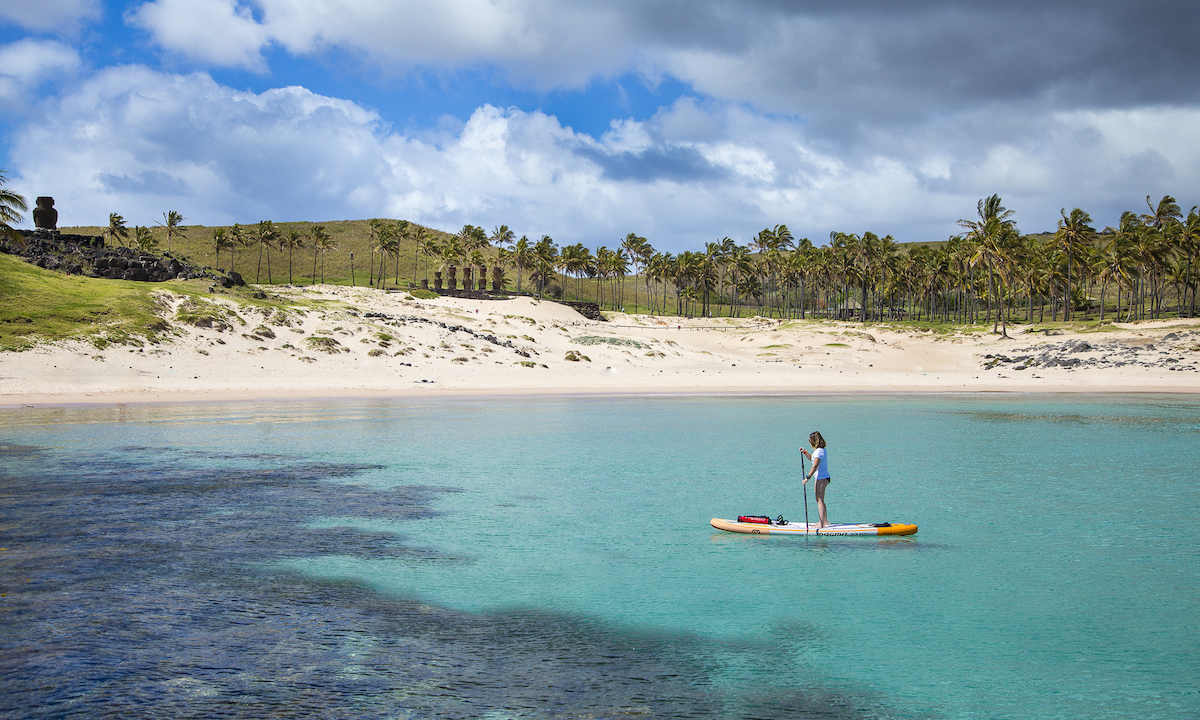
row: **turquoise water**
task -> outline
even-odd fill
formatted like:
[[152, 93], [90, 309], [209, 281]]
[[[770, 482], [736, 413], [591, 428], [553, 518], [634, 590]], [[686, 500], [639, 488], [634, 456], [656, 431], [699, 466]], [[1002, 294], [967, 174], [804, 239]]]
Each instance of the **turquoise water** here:
[[[13, 698], [0, 711], [21, 718], [35, 701], [60, 717], [118, 703], [129, 717], [136, 686], [151, 706], [198, 713], [217, 699], [364, 717], [606, 717], [1183, 718], [1199, 716], [1200, 520], [1200, 402], [1184, 396], [970, 396], [585, 398], [352, 401], [0, 410], [4, 506], [0, 664]], [[718, 533], [708, 519], [758, 513], [803, 520], [798, 444], [814, 428], [829, 440], [831, 522], [916, 522], [921, 532], [906, 538], [768, 538]], [[136, 657], [148, 647], [156, 654], [118, 677], [91, 669], [109, 654]], [[127, 638], [116, 630], [130, 607], [156, 620]], [[272, 639], [270, 654], [245, 643], [246, 625]], [[45, 682], [70, 680], [45, 706]], [[68, 649], [46, 650], [47, 632]], [[88, 563], [71, 563], [84, 541]], [[309, 677], [295, 667], [323, 668]]]

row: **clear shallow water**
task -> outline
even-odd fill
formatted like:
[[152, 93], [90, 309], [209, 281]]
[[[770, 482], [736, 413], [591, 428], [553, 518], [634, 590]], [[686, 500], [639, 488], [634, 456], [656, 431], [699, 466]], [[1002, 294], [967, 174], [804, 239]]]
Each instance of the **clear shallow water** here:
[[[1200, 403], [1185, 397], [901, 397], [555, 399], [263, 403], [0, 411], [0, 635], [0, 713], [13, 717], [171, 716], [508, 717], [1186, 718], [1200, 715], [1198, 642]], [[717, 533], [707, 519], [744, 513], [803, 518], [796, 446], [817, 427], [831, 440], [831, 521], [916, 522], [922, 531], [909, 538], [762, 538]]]

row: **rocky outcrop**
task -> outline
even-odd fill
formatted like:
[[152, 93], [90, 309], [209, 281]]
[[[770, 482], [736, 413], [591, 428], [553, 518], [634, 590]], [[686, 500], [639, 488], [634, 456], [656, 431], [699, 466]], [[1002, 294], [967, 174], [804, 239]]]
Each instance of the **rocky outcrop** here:
[[158, 255], [127, 247], [105, 247], [104, 237], [67, 234], [43, 229], [33, 231], [19, 230], [25, 242], [19, 243], [11, 239], [0, 239], [0, 252], [21, 256], [28, 262], [49, 270], [92, 277], [147, 282], [159, 282], [176, 279], [210, 278], [227, 287], [245, 284], [235, 273], [220, 277], [210, 269], [173, 256], [169, 253]]
[[1170, 332], [1155, 341], [1146, 339], [1112, 340], [1093, 340], [1079, 339], [1056, 343], [1052, 342], [1013, 350], [1014, 355], [988, 354], [982, 356], [984, 369], [1000, 368], [1020, 371], [1029, 369], [1058, 367], [1068, 369], [1137, 367], [1154, 368], [1165, 368], [1173, 371], [1192, 372], [1200, 371], [1200, 332], [1194, 331]]
[[605, 319], [600, 311], [599, 304], [595, 302], [577, 301], [570, 301], [558, 300], [559, 303], [570, 307], [586, 318], [590, 320], [603, 322]]

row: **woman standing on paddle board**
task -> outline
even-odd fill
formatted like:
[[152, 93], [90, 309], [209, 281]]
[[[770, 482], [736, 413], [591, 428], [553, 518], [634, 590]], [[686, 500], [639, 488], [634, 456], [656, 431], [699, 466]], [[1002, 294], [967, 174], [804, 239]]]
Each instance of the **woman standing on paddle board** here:
[[804, 478], [801, 485], [806, 485], [809, 479], [815, 476], [816, 480], [814, 492], [817, 504], [819, 519], [818, 527], [822, 529], [828, 527], [827, 512], [825, 501], [825, 491], [830, 481], [825, 440], [819, 431], [815, 431], [808, 437], [813, 450], [811, 454], [802, 447], [798, 448], [804, 455], [812, 460], [812, 469]]

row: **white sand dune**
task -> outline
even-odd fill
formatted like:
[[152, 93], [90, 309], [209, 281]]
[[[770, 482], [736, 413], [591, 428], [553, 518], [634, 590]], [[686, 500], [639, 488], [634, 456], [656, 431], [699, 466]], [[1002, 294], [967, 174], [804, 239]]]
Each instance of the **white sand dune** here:
[[[224, 330], [175, 323], [176, 338], [154, 347], [113, 346], [103, 350], [80, 343], [64, 343], [0, 356], [0, 405], [218, 400], [248, 398], [351, 397], [496, 393], [678, 393], [971, 392], [1200, 392], [1200, 321], [1188, 320], [1112, 326], [1112, 330], [1047, 337], [1010, 328], [1010, 339], [980, 331], [947, 335], [841, 322], [660, 318], [643, 315], [610, 315], [610, 322], [589, 321], [565, 305], [522, 297], [493, 301], [446, 298], [424, 301], [364, 288], [320, 286], [264, 289], [295, 302], [292, 313], [271, 315], [212, 296], [238, 314]], [[1071, 367], [1047, 363], [1054, 358], [1075, 362]]]

